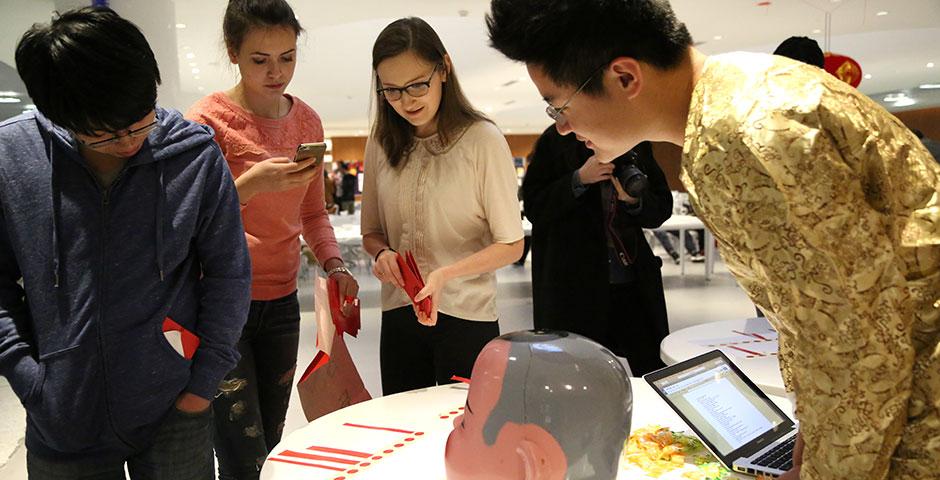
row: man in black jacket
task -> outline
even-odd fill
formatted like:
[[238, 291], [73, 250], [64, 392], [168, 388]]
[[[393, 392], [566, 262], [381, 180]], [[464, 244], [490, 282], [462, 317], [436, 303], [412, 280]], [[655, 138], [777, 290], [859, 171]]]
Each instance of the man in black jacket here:
[[[523, 184], [523, 197], [526, 214], [533, 224], [532, 251], [534, 318], [536, 328], [566, 330], [586, 336], [602, 344], [618, 356], [627, 358], [633, 375], [639, 376], [663, 366], [659, 356], [659, 344], [669, 331], [660, 269], [663, 262], [652, 253], [641, 228], [658, 228], [672, 213], [672, 196], [663, 173], [656, 163], [649, 143], [643, 143], [610, 164], [599, 163], [588, 148], [573, 135], [561, 136], [552, 125], [542, 135], [536, 144], [531, 163]], [[619, 189], [623, 175], [618, 175], [627, 163], [633, 163], [648, 179], [648, 187], [637, 199]]]

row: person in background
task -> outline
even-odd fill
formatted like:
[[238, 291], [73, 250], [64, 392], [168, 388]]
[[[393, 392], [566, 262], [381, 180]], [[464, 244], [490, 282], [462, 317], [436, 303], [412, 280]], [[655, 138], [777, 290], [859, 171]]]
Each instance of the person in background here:
[[[361, 227], [364, 249], [375, 259], [373, 272], [382, 284], [382, 326], [380, 345], [382, 387], [384, 395], [451, 382], [451, 376], [469, 377], [477, 354], [488, 341], [498, 336], [495, 270], [520, 258], [524, 238], [517, 194], [517, 178], [510, 150], [504, 136], [493, 123], [470, 105], [459, 85], [453, 64], [436, 32], [423, 20], [412, 17], [393, 21], [380, 33], [373, 47], [372, 64], [376, 89], [376, 116], [366, 148]], [[426, 283], [416, 300], [431, 299], [431, 315], [418, 314], [403, 289], [403, 279], [396, 257], [410, 250]]]
[[829, 480], [936, 479], [940, 456], [940, 308], [940, 165], [898, 119], [854, 88], [821, 69], [780, 56], [740, 52], [707, 57], [695, 48], [686, 26], [677, 20], [668, 2], [656, 0], [493, 0], [487, 21], [492, 45], [511, 58], [524, 62], [560, 131], [588, 139], [602, 159], [614, 158], [643, 141], [666, 141], [683, 146], [682, 179], [697, 214], [714, 234], [729, 270], [779, 333], [779, 358], [786, 387], [794, 393], [801, 434], [790, 469], [780, 479]]
[[[521, 257], [513, 264], [517, 266], [524, 266], [530, 250], [531, 242], [531, 235], [527, 234], [524, 237], [523, 252]], [[532, 154], [530, 154], [524, 158], [524, 172], [527, 171], [531, 161]], [[523, 199], [523, 189], [521, 184], [518, 189], [518, 199], [521, 203]], [[521, 214], [523, 219], [527, 218], [523, 207]], [[524, 173], [523, 178], [526, 174]]]
[[911, 130], [916, 136], [929, 151], [936, 161], [940, 162], [940, 142], [927, 137], [924, 134], [921, 130], [915, 128]]
[[338, 198], [339, 210], [350, 215], [355, 215], [355, 198], [358, 181], [356, 176], [350, 173], [348, 164], [340, 161], [338, 169], [338, 174], [340, 185], [338, 189], [339, 194]]
[[[680, 254], [676, 249], [673, 243], [673, 237], [678, 241], [679, 232], [670, 231], [654, 230], [653, 232], [654, 236], [660, 243], [677, 266], [680, 262]], [[684, 244], [687, 254], [694, 263], [704, 262], [704, 255], [700, 255], [696, 241], [692, 237], [691, 232], [687, 232], [684, 236]]]
[[[661, 272], [662, 261], [653, 253], [641, 229], [658, 227], [673, 214], [672, 196], [664, 175], [653, 157], [650, 144], [644, 143], [613, 162], [600, 163], [575, 135], [562, 135], [552, 126], [543, 132], [536, 144], [523, 186], [524, 205], [533, 227], [533, 248], [532, 275], [534, 326], [538, 329], [565, 330], [583, 335], [605, 346], [618, 356], [626, 358], [634, 377], [664, 367], [659, 355], [659, 345], [669, 331]], [[635, 198], [623, 191], [629, 165], [647, 177], [648, 186]]]
[[318, 114], [300, 99], [284, 93], [292, 79], [297, 57], [297, 38], [302, 30], [290, 6], [283, 0], [230, 0], [223, 21], [223, 32], [229, 60], [239, 68], [240, 80], [233, 88], [207, 96], [195, 104], [186, 116], [214, 128], [216, 138], [235, 178], [253, 268], [250, 312], [238, 346], [243, 358], [221, 383], [216, 401], [215, 444], [221, 479], [256, 479], [267, 454], [281, 439], [297, 361], [300, 313], [297, 292], [301, 234], [328, 276], [337, 279], [342, 298], [358, 296], [358, 285], [343, 262], [324, 204], [323, 165], [316, 159], [293, 161], [298, 144], [323, 141], [323, 128]]
[[180, 113], [155, 106], [160, 72], [148, 42], [138, 28], [106, 7], [88, 7], [61, 13], [48, 25], [36, 24], [19, 39], [15, 55], [17, 69], [37, 110], [0, 122], [0, 371], [26, 409], [26, 468], [30, 479], [125, 478], [125, 467], [132, 479], [203, 480], [213, 477], [211, 402], [223, 377], [240, 358], [235, 345], [247, 315], [251, 267], [239, 217], [237, 193], [230, 174], [208, 128], [183, 119]]
[[775, 50], [773, 54], [793, 59], [819, 68], [824, 69], [825, 56], [823, 52], [816, 41], [807, 37], [801, 36], [792, 36], [783, 41]]
[[324, 167], [323, 177], [324, 185], [324, 197], [325, 207], [328, 213], [338, 213], [338, 206], [336, 203], [336, 186], [329, 172], [327, 172]]

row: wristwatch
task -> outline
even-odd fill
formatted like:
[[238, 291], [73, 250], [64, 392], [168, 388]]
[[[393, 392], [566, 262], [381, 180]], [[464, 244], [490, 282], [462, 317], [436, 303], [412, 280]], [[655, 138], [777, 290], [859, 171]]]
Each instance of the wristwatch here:
[[339, 273], [341, 272], [351, 276], [351, 272], [346, 266], [342, 265], [338, 266], [331, 269], [326, 272], [326, 276], [329, 277], [333, 275], [334, 274]]

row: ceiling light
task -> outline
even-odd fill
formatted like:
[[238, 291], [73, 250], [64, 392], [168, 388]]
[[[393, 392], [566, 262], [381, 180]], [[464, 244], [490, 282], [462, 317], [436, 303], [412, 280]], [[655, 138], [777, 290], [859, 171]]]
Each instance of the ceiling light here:
[[926, 64], [926, 68], [934, 68], [935, 65], [934, 62], [929, 62]]
[[884, 16], [888, 15], [888, 12], [886, 11], [879, 11], [875, 14], [878, 16]]
[[27, 104], [23, 106], [24, 110], [28, 111], [29, 110], [36, 110], [37, 108], [35, 104]]
[[13, 91], [0, 91], [0, 96], [11, 97], [17, 97], [21, 95], [21, 93]]
[[870, 74], [865, 74], [864, 77], [866, 79], [871, 79], [872, 77], [872, 75]]
[[712, 38], [715, 40], [721, 40], [724, 38], [720, 35], [717, 35]]
[[490, 113], [493, 112], [493, 107], [489, 106], [487, 106], [483, 108], [486, 113]]
[[14, 97], [0, 97], [0, 104], [8, 104], [19, 103], [22, 101], [18, 98]]
[[191, 72], [193, 73], [191, 74], [199, 74], [200, 72], [201, 71], [197, 68], [193, 68]]
[[200, 86], [199, 87], [198, 85], [197, 90], [201, 92], [202, 91], [204, 91], [204, 87]]
[[818, 34], [822, 32], [821, 29], [814, 29], [811, 33]]
[[195, 56], [195, 54], [190, 52], [191, 53], [187, 53], [186, 56], [187, 59], [193, 59]]
[[883, 101], [887, 103], [892, 103], [896, 107], [904, 107], [916, 104], [917, 102], [914, 98], [908, 97], [906, 93], [901, 92], [894, 94], [890, 94], [884, 97]]
[[918, 87], [921, 89], [940, 89], [940, 84], [923, 84]]
[[917, 103], [915, 99], [907, 97], [903, 98], [898, 100], [899, 101], [894, 102], [894, 106], [897, 107], [904, 107], [913, 105]]
[[187, 27], [186, 24], [180, 23], [178, 23], [174, 26], [178, 29], [184, 29]]

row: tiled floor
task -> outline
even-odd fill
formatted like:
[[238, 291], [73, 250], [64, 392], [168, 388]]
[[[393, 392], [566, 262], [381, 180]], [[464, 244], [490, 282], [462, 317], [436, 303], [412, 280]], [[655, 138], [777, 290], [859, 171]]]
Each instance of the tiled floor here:
[[[667, 259], [663, 273], [670, 327], [671, 332], [695, 324], [728, 319], [753, 317], [754, 308], [720, 262], [716, 266], [716, 273], [709, 282], [703, 278], [704, 265], [687, 263], [685, 276], [680, 276], [679, 267], [673, 264]], [[347, 343], [368, 390], [375, 396], [381, 395], [378, 352], [379, 332], [379, 284], [365, 268], [355, 271], [361, 285], [362, 313], [362, 331], [357, 339], [348, 338]], [[0, 379], [0, 453], [0, 478], [7, 480], [25, 480], [25, 450], [21, 444], [25, 414], [4, 379]], [[508, 266], [498, 272], [500, 324], [502, 333], [532, 327], [530, 264], [523, 267]], [[309, 281], [301, 285], [302, 327], [298, 365], [298, 376], [313, 357], [315, 341], [312, 288]], [[288, 412], [285, 435], [306, 423], [295, 392]]]

